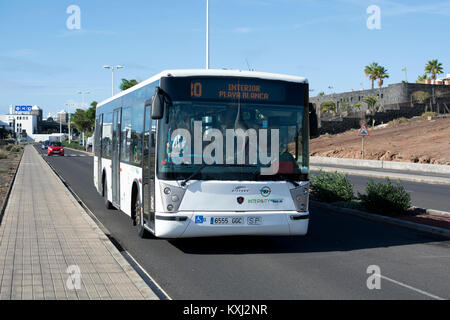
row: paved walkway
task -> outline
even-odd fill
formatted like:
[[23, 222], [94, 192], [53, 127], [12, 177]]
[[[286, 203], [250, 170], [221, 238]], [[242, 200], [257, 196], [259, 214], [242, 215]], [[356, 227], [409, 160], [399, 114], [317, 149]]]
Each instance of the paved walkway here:
[[132, 268], [90, 217], [77, 202], [67, 189], [34, 148], [30, 146], [26, 146], [0, 229], [0, 300], [13, 299], [157, 299], [155, 295]]

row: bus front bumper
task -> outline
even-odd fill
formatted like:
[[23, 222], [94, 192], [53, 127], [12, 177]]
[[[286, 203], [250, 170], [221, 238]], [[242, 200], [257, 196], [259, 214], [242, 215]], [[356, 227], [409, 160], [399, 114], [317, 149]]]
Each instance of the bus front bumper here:
[[300, 235], [306, 235], [308, 230], [309, 220], [309, 212], [304, 212], [300, 213], [295, 211], [287, 212], [268, 212], [253, 212], [249, 213], [237, 212], [181, 212], [177, 214], [156, 214], [156, 237], [167, 238], [213, 237], [218, 236], [253, 235], [281, 235], [285, 236]]

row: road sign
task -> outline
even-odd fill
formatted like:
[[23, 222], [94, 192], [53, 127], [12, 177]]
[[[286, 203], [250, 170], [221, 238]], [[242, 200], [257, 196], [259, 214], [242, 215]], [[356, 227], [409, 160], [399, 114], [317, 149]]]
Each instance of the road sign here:
[[360, 136], [368, 136], [370, 135], [367, 128], [366, 124], [363, 124], [363, 125], [360, 130], [358, 134]]
[[32, 110], [32, 106], [15, 106], [15, 111], [18, 112], [31, 112]]

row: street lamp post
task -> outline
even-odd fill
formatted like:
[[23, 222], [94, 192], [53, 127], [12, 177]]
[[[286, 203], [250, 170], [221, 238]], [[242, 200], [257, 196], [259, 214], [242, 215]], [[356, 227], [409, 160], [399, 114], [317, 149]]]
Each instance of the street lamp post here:
[[210, 54], [209, 47], [209, 41], [210, 37], [209, 36], [209, 0], [207, 0], [206, 3], [206, 68], [208, 71], [210, 62], [209, 52]]
[[110, 69], [112, 72], [112, 96], [114, 96], [114, 72], [115, 68], [116, 70], [124, 68], [124, 67], [120, 65], [114, 66], [112, 66], [106, 65], [102, 67], [105, 69]]

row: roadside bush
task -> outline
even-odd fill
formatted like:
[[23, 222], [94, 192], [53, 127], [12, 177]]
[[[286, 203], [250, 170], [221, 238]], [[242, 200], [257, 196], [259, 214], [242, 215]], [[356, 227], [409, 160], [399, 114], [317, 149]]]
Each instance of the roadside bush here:
[[8, 156], [7, 153], [3, 152], [0, 152], [0, 159], [7, 159]]
[[394, 126], [394, 127], [401, 124], [410, 122], [410, 120], [404, 117], [400, 117], [402, 118], [398, 118], [393, 120], [389, 122], [388, 121], [388, 126]]
[[6, 151], [11, 151], [14, 146], [15, 145], [6, 145], [5, 148]]
[[426, 112], [422, 114], [422, 118], [426, 120], [429, 118], [427, 117], [436, 117], [437, 115], [437, 113], [435, 112]]
[[353, 189], [352, 185], [348, 180], [346, 175], [342, 173], [334, 172], [336, 173], [329, 173], [321, 171], [316, 175], [311, 175], [311, 182], [312, 197], [316, 200], [330, 203], [334, 202], [347, 201], [351, 200], [353, 197]]
[[371, 212], [383, 215], [393, 215], [404, 214], [411, 206], [411, 198], [399, 181], [395, 184], [392, 183], [389, 178], [386, 178], [386, 183], [380, 182], [377, 183], [370, 179], [367, 185], [366, 194], [364, 195], [359, 194], [359, 198], [361, 199], [363, 204], [369, 212]]
[[18, 153], [22, 151], [23, 149], [23, 147], [21, 146], [12, 146], [12, 148], [10, 150], [11, 152]]
[[366, 209], [364, 205], [361, 200], [357, 199], [353, 199], [349, 201], [341, 201], [332, 203], [332, 205], [337, 206], [343, 208], [352, 209], [356, 210], [363, 211]]

